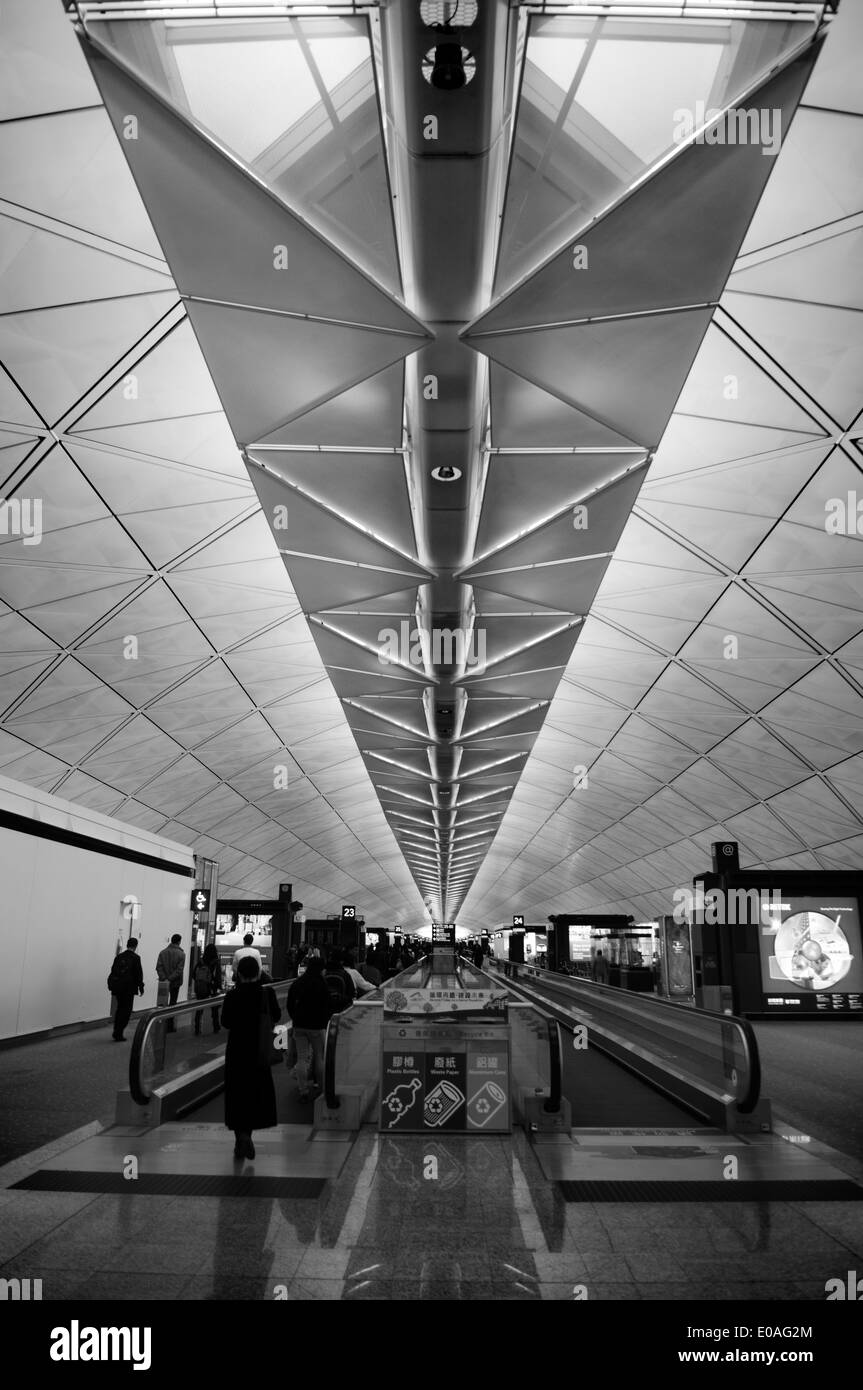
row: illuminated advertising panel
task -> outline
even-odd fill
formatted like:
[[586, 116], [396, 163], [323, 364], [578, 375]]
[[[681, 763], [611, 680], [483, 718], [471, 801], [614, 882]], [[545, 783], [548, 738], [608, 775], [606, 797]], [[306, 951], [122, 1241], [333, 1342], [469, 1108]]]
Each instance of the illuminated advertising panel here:
[[861, 928], [859, 900], [854, 896], [831, 893], [820, 896], [803, 896], [783, 893], [774, 895], [772, 902], [764, 902], [760, 910], [759, 951], [764, 1008], [768, 1013], [833, 1012], [863, 1011], [863, 959], [861, 955]]

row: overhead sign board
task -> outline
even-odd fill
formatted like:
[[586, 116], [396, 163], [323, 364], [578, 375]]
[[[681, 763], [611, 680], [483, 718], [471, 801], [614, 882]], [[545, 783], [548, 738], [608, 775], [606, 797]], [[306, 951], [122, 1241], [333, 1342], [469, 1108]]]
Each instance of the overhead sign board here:
[[449, 989], [434, 987], [401, 989], [384, 987], [384, 1014], [425, 1015], [436, 1013], [491, 1013], [498, 1015], [505, 1011], [507, 991], [483, 989]]

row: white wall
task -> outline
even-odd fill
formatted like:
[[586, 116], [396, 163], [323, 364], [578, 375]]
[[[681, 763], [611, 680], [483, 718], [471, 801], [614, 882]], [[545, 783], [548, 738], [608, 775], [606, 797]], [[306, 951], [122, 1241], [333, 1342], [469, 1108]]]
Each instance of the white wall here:
[[[0, 826], [0, 879], [3, 911], [0, 915], [0, 1037], [8, 1037], [108, 1016], [111, 1001], [105, 985], [119, 937], [138, 936], [146, 993], [137, 999], [136, 1008], [153, 1007], [156, 1002], [155, 958], [173, 933], [180, 933], [188, 957], [191, 935], [190, 898], [194, 879]], [[0, 808], [67, 828], [77, 833], [193, 868], [195, 860], [188, 848], [0, 777]], [[142, 905], [135, 924], [123, 920], [121, 899], [133, 893]]]

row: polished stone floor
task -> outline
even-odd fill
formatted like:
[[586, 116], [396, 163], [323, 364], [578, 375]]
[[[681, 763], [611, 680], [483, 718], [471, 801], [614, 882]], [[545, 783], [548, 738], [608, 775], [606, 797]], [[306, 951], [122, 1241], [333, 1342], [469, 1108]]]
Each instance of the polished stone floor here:
[[[276, 1145], [283, 1151], [282, 1169], [327, 1177], [318, 1198], [160, 1196], [115, 1194], [14, 1190], [10, 1186], [35, 1170], [93, 1166], [95, 1145], [114, 1166], [132, 1133], [82, 1134], [76, 1145], [22, 1158], [0, 1171], [0, 1276], [43, 1279], [43, 1299], [300, 1300], [561, 1300], [718, 1299], [824, 1301], [826, 1280], [863, 1267], [863, 1202], [798, 1201], [617, 1203], [566, 1202], [559, 1184], [545, 1175], [534, 1148], [519, 1130], [511, 1138], [381, 1136], [365, 1128], [352, 1143], [319, 1142], [306, 1127], [282, 1126], [259, 1145], [260, 1160], [243, 1165], [245, 1174], [272, 1169]], [[212, 1172], [232, 1171], [225, 1129], [189, 1124], [160, 1130], [163, 1167], [188, 1172], [203, 1162]]]

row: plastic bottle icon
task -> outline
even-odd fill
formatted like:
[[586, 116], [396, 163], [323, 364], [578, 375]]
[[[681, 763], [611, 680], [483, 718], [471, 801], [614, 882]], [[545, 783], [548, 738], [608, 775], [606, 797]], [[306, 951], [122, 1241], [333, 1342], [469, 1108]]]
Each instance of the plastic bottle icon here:
[[398, 1085], [385, 1097], [382, 1103], [384, 1108], [393, 1116], [389, 1123], [388, 1128], [392, 1128], [414, 1104], [422, 1087], [421, 1079], [414, 1077], [409, 1084]]

